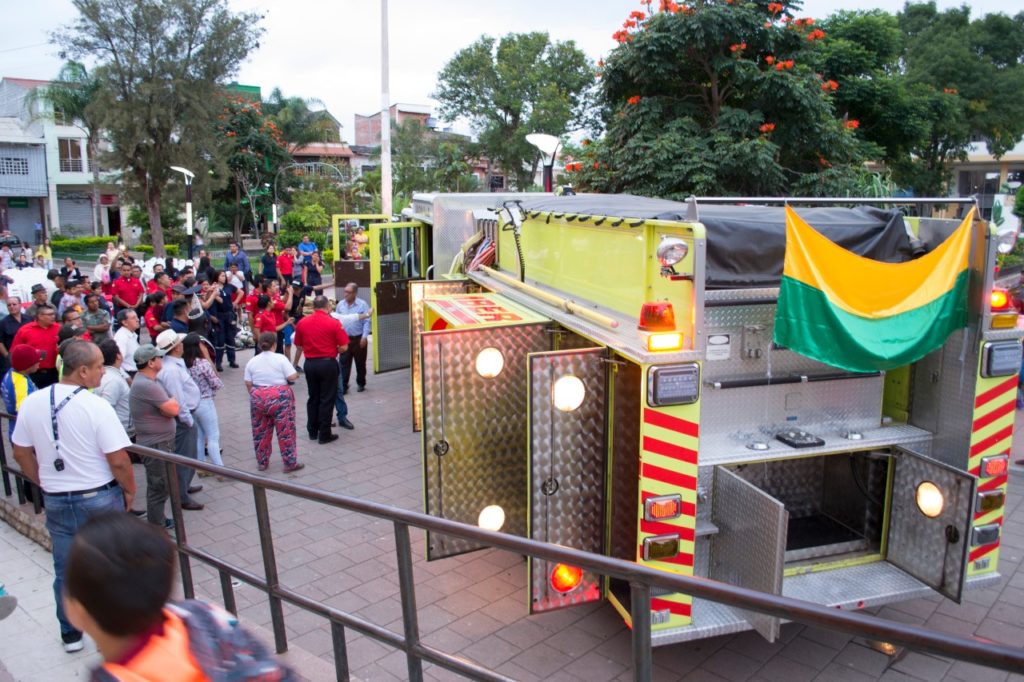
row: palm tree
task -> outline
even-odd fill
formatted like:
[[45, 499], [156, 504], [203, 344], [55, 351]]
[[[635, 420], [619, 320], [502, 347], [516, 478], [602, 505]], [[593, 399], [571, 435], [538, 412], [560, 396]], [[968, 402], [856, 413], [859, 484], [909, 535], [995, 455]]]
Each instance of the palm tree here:
[[29, 105], [35, 102], [48, 104], [43, 115], [55, 120], [58, 114], [63, 117], [65, 124], [77, 127], [86, 134], [88, 155], [92, 176], [93, 236], [99, 236], [101, 223], [100, 188], [99, 167], [97, 161], [98, 146], [100, 134], [100, 115], [92, 105], [96, 102], [101, 86], [100, 81], [78, 61], [68, 61], [61, 69], [55, 79], [43, 87], [34, 89], [29, 96]]
[[262, 106], [264, 113], [271, 117], [281, 132], [287, 144], [289, 153], [294, 155], [297, 148], [316, 142], [340, 142], [337, 122], [323, 107], [323, 102], [315, 98], [285, 97], [279, 88], [275, 88]]

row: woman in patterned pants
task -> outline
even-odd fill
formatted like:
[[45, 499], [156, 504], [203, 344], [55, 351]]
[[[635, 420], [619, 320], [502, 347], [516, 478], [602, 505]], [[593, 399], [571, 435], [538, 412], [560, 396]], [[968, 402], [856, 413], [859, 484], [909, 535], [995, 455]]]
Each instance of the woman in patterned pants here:
[[247, 363], [244, 372], [244, 381], [250, 395], [250, 406], [254, 445], [259, 471], [268, 469], [272, 446], [273, 435], [276, 428], [285, 473], [303, 469], [304, 464], [297, 463], [295, 415], [295, 398], [290, 386], [298, 377], [296, 370], [283, 355], [272, 352], [277, 342], [276, 333], [262, 333], [259, 338], [258, 344], [262, 352]]

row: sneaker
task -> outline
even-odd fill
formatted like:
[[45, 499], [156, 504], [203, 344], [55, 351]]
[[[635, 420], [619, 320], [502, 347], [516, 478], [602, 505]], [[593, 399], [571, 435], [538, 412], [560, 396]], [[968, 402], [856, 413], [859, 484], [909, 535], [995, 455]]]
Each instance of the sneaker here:
[[304, 463], [295, 463], [294, 465], [286, 466], [283, 469], [284, 473], [288, 473], [292, 472], [297, 471], [304, 468]]
[[268, 468], [268, 464], [258, 464], [258, 470], [261, 471], [266, 471]]
[[84, 646], [83, 635], [80, 633], [73, 633], [71, 634], [62, 634], [63, 646], [66, 653], [74, 653], [83, 650]]
[[132, 509], [131, 512], [134, 515], [138, 517], [142, 517], [146, 515], [148, 511], [144, 510], [138, 510]]

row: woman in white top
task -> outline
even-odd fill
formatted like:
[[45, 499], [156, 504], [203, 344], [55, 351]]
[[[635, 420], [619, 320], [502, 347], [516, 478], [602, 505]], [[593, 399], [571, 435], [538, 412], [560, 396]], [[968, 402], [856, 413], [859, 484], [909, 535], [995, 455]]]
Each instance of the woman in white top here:
[[284, 472], [292, 472], [303, 468], [305, 464], [297, 463], [295, 412], [295, 396], [289, 384], [298, 379], [298, 374], [290, 362], [281, 354], [272, 352], [277, 344], [276, 334], [267, 332], [260, 335], [258, 343], [261, 352], [246, 364], [244, 371], [244, 381], [250, 395], [250, 407], [254, 446], [259, 470], [264, 471], [268, 468], [274, 431], [277, 431], [278, 443], [284, 465]]
[[109, 260], [106, 254], [101, 254], [99, 257], [99, 261], [95, 267], [93, 272], [92, 281], [98, 281], [109, 287], [110, 281], [110, 271]]

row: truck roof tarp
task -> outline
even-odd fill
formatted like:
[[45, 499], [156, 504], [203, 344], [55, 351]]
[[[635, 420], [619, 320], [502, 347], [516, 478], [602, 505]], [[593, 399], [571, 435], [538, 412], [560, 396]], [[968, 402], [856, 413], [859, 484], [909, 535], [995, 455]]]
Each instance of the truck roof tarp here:
[[[786, 236], [784, 206], [698, 204], [699, 221], [706, 227], [707, 239], [706, 285], [710, 288], [778, 287], [782, 275]], [[903, 262], [911, 259], [911, 246], [902, 215], [899, 211], [863, 206], [852, 208], [827, 207], [819, 208], [800, 207], [797, 212], [814, 228], [833, 242], [858, 255], [884, 262]], [[628, 195], [607, 195], [593, 194], [558, 197], [546, 196], [522, 200], [523, 208], [531, 211], [687, 222], [688, 203]]]

